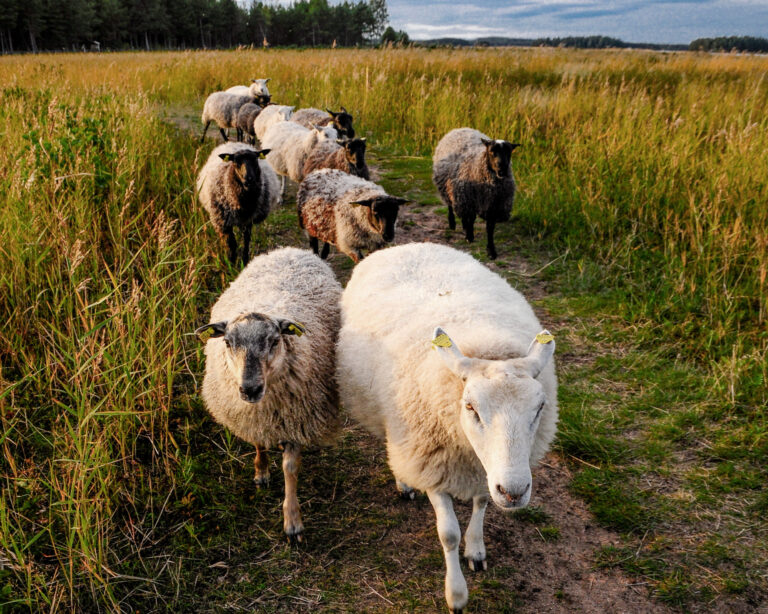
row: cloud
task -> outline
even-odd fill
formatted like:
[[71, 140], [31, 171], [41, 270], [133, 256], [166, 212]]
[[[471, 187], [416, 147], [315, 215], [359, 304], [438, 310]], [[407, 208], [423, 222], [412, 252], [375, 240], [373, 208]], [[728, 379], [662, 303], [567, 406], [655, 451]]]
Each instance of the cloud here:
[[432, 0], [427, 4], [414, 3], [410, 0], [388, 0], [391, 23], [397, 29], [405, 29], [413, 39], [438, 38], [444, 36], [471, 38], [490, 35], [528, 38], [600, 34], [635, 42], [686, 43], [698, 37], [725, 35], [766, 36], [765, 25], [768, 21], [768, 2], [764, 0], [567, 0], [473, 0], [469, 3], [457, 4], [452, 0]]

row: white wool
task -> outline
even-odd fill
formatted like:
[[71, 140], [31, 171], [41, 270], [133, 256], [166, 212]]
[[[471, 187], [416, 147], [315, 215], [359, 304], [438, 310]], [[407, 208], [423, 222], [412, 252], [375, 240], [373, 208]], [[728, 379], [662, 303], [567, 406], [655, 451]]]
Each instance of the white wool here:
[[254, 131], [260, 142], [269, 127], [276, 123], [287, 121], [290, 119], [295, 107], [282, 105], [267, 105], [254, 121]]
[[287, 176], [298, 184], [303, 178], [303, 172], [306, 159], [318, 144], [330, 140], [337, 139], [337, 131], [331, 126], [315, 129], [308, 129], [294, 122], [279, 122], [270, 126], [261, 139], [262, 149], [270, 149], [267, 159], [278, 174]]
[[[386, 441], [390, 465], [396, 479], [420, 490], [434, 490], [464, 499], [488, 493], [486, 473], [462, 431], [457, 418], [460, 407], [463, 384], [444, 366], [430, 343], [436, 325], [444, 328], [466, 356], [498, 360], [525, 356], [532, 339], [542, 328], [527, 301], [500, 277], [463, 252], [436, 244], [410, 244], [377, 251], [357, 265], [342, 297], [342, 329], [339, 336], [337, 373], [342, 403], [358, 422]], [[531, 450], [530, 463], [535, 463], [545, 454], [554, 436], [557, 419], [557, 385], [553, 361], [549, 362], [538, 377], [547, 399]]]
[[233, 93], [243, 95], [249, 95], [253, 97], [260, 96], [270, 96], [267, 84], [268, 79], [254, 79], [249, 86], [243, 85], [237, 85], [224, 90], [229, 93]]

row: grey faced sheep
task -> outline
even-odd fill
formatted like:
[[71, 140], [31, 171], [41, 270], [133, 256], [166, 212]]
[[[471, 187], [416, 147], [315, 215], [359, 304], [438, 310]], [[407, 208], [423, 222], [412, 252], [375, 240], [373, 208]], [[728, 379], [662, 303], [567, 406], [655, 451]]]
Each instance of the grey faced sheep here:
[[262, 112], [255, 118], [253, 128], [256, 138], [261, 142], [266, 132], [273, 124], [281, 122], [288, 121], [292, 115], [294, 107], [290, 106], [271, 104], [263, 108]]
[[344, 138], [333, 141], [325, 141], [317, 145], [308, 156], [304, 165], [303, 174], [305, 176], [314, 171], [326, 168], [340, 170], [365, 179], [370, 179], [369, 170], [365, 161], [366, 138], [358, 138], [352, 139]]
[[203, 142], [209, 126], [211, 122], [216, 122], [224, 141], [228, 141], [228, 136], [226, 130], [230, 128], [234, 128], [238, 110], [245, 104], [254, 102], [254, 98], [249, 95], [240, 95], [223, 92], [214, 92], [206, 98], [202, 115], [202, 121], [204, 128], [201, 138], [201, 142]]
[[279, 182], [276, 175], [267, 162], [261, 159], [269, 150], [257, 150], [252, 146], [240, 143], [226, 143], [214, 149], [197, 178], [198, 200], [208, 212], [212, 223], [219, 235], [226, 238], [230, 262], [236, 263], [237, 256], [237, 242], [234, 235], [234, 226], [240, 227], [243, 236], [242, 259], [244, 265], [248, 263], [252, 225], [265, 220], [271, 208], [280, 203]]
[[363, 259], [363, 249], [373, 251], [394, 240], [395, 226], [399, 208], [407, 199], [389, 196], [382, 187], [364, 179], [333, 169], [324, 169], [309, 174], [300, 185], [297, 197], [299, 225], [307, 231], [313, 251], [318, 254], [319, 240], [325, 241], [321, 258], [326, 258], [331, 244], [347, 255], [356, 263]]
[[248, 95], [261, 100], [260, 104], [264, 105], [268, 104], [271, 98], [268, 88], [266, 84], [271, 79], [267, 78], [268, 79], [252, 79], [251, 84], [247, 86], [243, 85], [239, 85], [228, 88], [225, 92], [241, 95]]
[[454, 213], [460, 217], [466, 238], [471, 243], [474, 239], [474, 222], [477, 215], [486, 222], [488, 255], [492, 260], [497, 257], [494, 241], [494, 230], [497, 222], [503, 222], [509, 219], [516, 188], [510, 164], [511, 152], [520, 145], [501, 140], [493, 140], [477, 130], [466, 128], [451, 130], [438, 144], [433, 157], [433, 180], [444, 203], [448, 208], [449, 226], [452, 230], [456, 227]]
[[211, 322], [195, 331], [205, 343], [206, 367], [201, 393], [206, 406], [216, 421], [256, 447], [255, 479], [258, 486], [269, 482], [267, 449], [279, 447], [284, 451], [282, 464], [285, 480], [284, 531], [292, 542], [302, 540], [303, 527], [297, 495], [297, 475], [303, 447], [331, 444], [339, 430], [338, 395], [334, 377], [335, 347], [339, 325], [339, 300], [341, 289], [329, 266], [308, 251], [284, 248], [254, 258], [216, 302], [211, 311]]
[[266, 132], [260, 140], [262, 146], [271, 150], [267, 158], [274, 169], [279, 175], [286, 176], [298, 183], [302, 180], [304, 175], [303, 170], [307, 158], [317, 145], [327, 140], [335, 140], [337, 136], [335, 129], [330, 126], [308, 129], [298, 124], [291, 122], [279, 122], [272, 125]]
[[481, 571], [487, 568], [483, 531], [484, 514], [489, 497], [497, 507], [508, 512], [526, 506], [533, 487], [531, 468], [545, 454], [555, 434], [558, 415], [553, 336], [543, 330], [527, 301], [501, 278], [467, 254], [440, 244], [413, 243], [378, 251], [355, 268], [342, 296], [342, 327], [337, 348], [337, 376], [342, 404], [359, 423], [386, 442], [388, 461], [401, 493], [424, 490], [435, 510], [438, 533], [446, 561], [445, 594], [449, 608], [460, 613], [469, 596], [460, 565], [459, 550], [461, 534], [451, 498], [473, 501], [472, 515], [465, 536], [464, 556], [472, 570]]
[[245, 139], [246, 134], [250, 144], [255, 145], [255, 133], [253, 129], [253, 122], [262, 110], [262, 107], [254, 103], [246, 103], [238, 110], [235, 122], [235, 126], [237, 130], [237, 140], [243, 142]]
[[344, 107], [341, 107], [341, 111], [337, 113], [326, 108], [327, 112], [314, 108], [307, 108], [298, 110], [292, 115], [291, 120], [307, 128], [314, 126], [321, 126], [332, 125], [337, 131], [340, 136], [345, 136], [349, 138], [354, 138], [355, 134], [353, 126], [353, 118]]

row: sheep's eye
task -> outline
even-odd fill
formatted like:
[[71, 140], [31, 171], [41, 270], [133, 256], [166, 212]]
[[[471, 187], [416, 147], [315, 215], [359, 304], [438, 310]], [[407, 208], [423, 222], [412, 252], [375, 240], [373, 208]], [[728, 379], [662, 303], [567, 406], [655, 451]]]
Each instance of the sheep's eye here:
[[545, 404], [545, 402], [542, 402], [539, 407], [531, 424], [535, 424], [541, 414]]
[[226, 349], [231, 349], [231, 344], [230, 340], [225, 338], [224, 340], [225, 346], [228, 348]]
[[471, 403], [467, 402], [465, 406], [466, 409], [477, 414], [477, 412], [473, 405]]

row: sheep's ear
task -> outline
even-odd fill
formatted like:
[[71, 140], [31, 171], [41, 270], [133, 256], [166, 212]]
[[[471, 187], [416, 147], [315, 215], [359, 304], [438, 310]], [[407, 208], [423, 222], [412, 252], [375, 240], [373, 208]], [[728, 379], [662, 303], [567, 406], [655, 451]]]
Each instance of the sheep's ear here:
[[359, 139], [360, 141], [365, 142], [366, 142], [366, 137], [363, 137]]
[[341, 112], [347, 114], [349, 114], [347, 110], [342, 105], [341, 110]]
[[233, 155], [230, 153], [221, 153], [222, 154], [219, 154], [220, 159], [221, 159], [226, 162], [229, 162], [233, 160]]
[[295, 335], [300, 336], [306, 333], [306, 328], [301, 324], [297, 322], [292, 321], [285, 319], [281, 319], [277, 321], [280, 328], [281, 334], [288, 335]]
[[361, 206], [370, 207], [376, 202], [377, 198], [373, 198], [369, 199], [367, 199], [356, 201], [349, 204], [353, 207], [356, 207]]
[[227, 321], [220, 321], [222, 322], [210, 323], [202, 326], [195, 330], [195, 333], [200, 341], [204, 343], [211, 338], [223, 337], [226, 331]]
[[328, 112], [331, 116], [335, 118], [338, 114], [339, 113], [334, 113], [333, 111], [328, 108], [326, 108], [326, 112]]
[[257, 152], [260, 159], [265, 159], [268, 153], [269, 154], [271, 151], [271, 149], [263, 149]]
[[520, 144], [518, 143], [514, 143], [506, 142], [506, 144], [508, 148], [510, 153], [519, 147], [520, 147]]
[[522, 360], [523, 365], [528, 371], [532, 378], [536, 378], [551, 359], [555, 350], [555, 345], [554, 336], [545, 329], [535, 336], [530, 345], [527, 354]]
[[491, 146], [493, 142], [492, 140], [481, 137], [481, 142], [487, 147]]
[[441, 327], [435, 328], [431, 342], [433, 349], [435, 349], [442, 360], [449, 369], [463, 380], [466, 380], [469, 371], [470, 359], [465, 357], [453, 340], [450, 337]]
[[264, 83], [268, 83], [266, 82], [270, 81], [271, 78], [266, 78], [265, 80], [264, 78]]
[[408, 199], [407, 199], [400, 197], [389, 197], [389, 202], [393, 204], [399, 205], [403, 205], [409, 202]]

